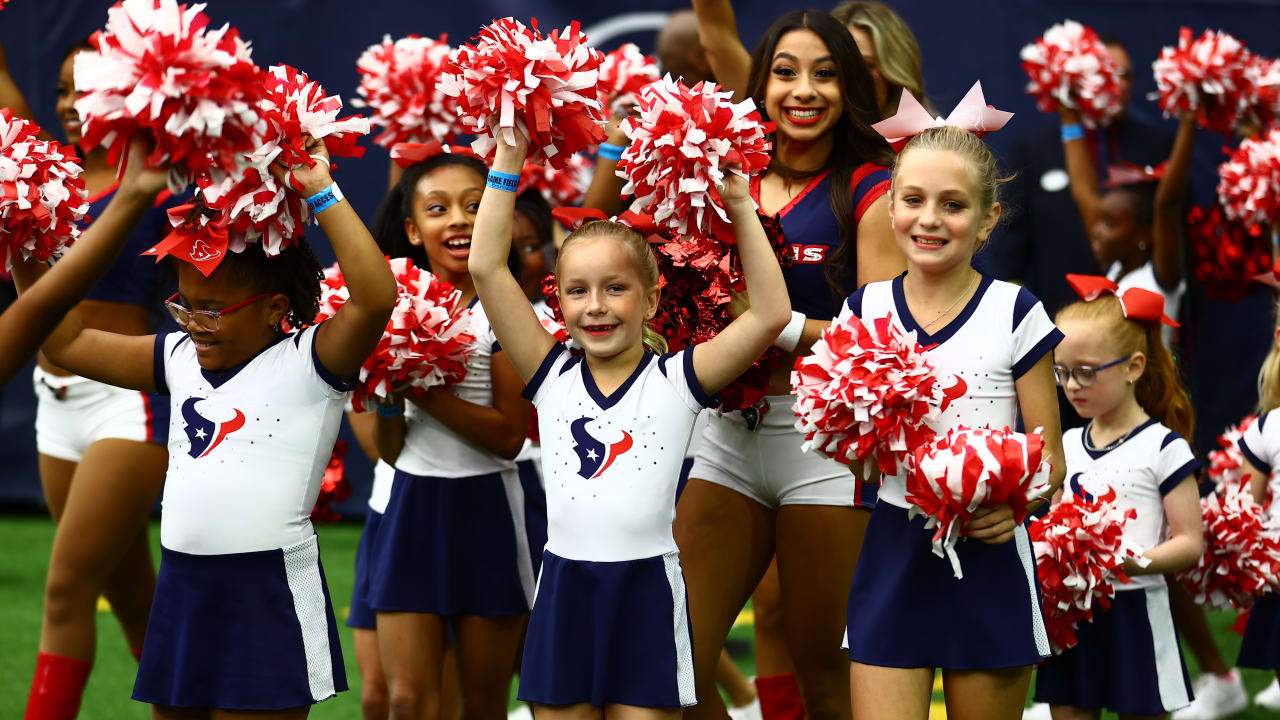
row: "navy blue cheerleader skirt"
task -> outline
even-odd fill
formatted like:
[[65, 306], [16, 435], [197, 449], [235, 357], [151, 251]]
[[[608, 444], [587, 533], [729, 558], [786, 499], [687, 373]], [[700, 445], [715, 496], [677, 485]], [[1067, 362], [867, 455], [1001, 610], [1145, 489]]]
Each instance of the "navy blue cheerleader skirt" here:
[[1274, 670], [1280, 669], [1280, 595], [1268, 593], [1257, 598], [1251, 606], [1247, 623], [1237, 662], [1238, 666], [1243, 667]]
[[633, 561], [599, 562], [567, 560], [546, 551], [525, 642], [518, 695], [519, 700], [554, 706], [587, 702], [598, 708], [613, 702], [643, 707], [686, 707], [695, 704], [691, 637], [684, 580], [677, 551]]
[[1093, 619], [1077, 626], [1077, 645], [1047, 660], [1037, 669], [1035, 701], [1081, 708], [1104, 708], [1118, 714], [1161, 715], [1187, 706], [1193, 697], [1175, 626], [1167, 586], [1158, 586], [1118, 591], [1107, 611], [1095, 611]]
[[525, 516], [525, 526], [533, 576], [537, 577], [540, 570], [543, 553], [547, 540], [547, 519], [546, 496], [537, 460], [525, 460], [517, 463], [517, 468], [524, 496]]
[[283, 549], [220, 555], [194, 555], [163, 548], [155, 593], [132, 699], [155, 705], [246, 710], [278, 710], [314, 704], [348, 689], [337, 629], [320, 561], [317, 541], [315, 537]]
[[535, 582], [525, 528], [523, 493], [517, 471], [513, 469], [499, 473], [457, 478], [419, 476], [397, 471], [387, 507], [378, 528], [369, 559], [369, 606], [380, 612], [401, 612], [498, 617], [520, 615], [529, 612]]
[[369, 556], [376, 538], [378, 528], [383, 515], [370, 508], [366, 512], [365, 524], [360, 538], [355, 559], [355, 572], [349, 614], [346, 623], [348, 627], [359, 629], [376, 629], [376, 612], [368, 603], [369, 581]]
[[1015, 528], [1015, 539], [997, 546], [962, 538], [955, 547], [965, 577], [956, 580], [948, 559], [934, 555], [931, 546], [932, 530], [924, 530], [925, 516], [908, 520], [908, 510], [880, 501], [872, 512], [852, 585], [848, 604], [846, 646], [852, 661], [875, 666], [906, 668], [989, 669], [1035, 665], [1050, 652], [1041, 612], [1039, 588], [1031, 545], [1025, 527]]

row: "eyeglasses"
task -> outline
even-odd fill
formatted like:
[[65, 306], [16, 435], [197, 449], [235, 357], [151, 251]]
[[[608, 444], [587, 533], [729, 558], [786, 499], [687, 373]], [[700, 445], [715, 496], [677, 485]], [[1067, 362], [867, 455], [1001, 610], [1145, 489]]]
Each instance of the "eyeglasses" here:
[[1131, 354], [1099, 366], [1082, 365], [1074, 367], [1067, 367], [1062, 365], [1054, 364], [1053, 369], [1057, 386], [1066, 387], [1069, 380], [1073, 378], [1080, 387], [1089, 387], [1095, 384], [1097, 380], [1097, 375], [1099, 371], [1118, 365], [1130, 359], [1133, 355]]
[[216, 332], [220, 327], [220, 320], [221, 316], [237, 311], [260, 299], [269, 297], [272, 293], [265, 293], [257, 295], [241, 302], [219, 310], [195, 310], [175, 302], [180, 293], [175, 293], [164, 302], [166, 308], [176, 323], [185, 329], [193, 319], [196, 327], [206, 332]]

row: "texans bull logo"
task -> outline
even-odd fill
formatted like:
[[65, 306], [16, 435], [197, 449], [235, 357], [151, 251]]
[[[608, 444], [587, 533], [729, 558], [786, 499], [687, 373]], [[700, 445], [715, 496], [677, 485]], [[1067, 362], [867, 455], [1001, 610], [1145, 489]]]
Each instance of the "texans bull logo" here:
[[574, 452], [578, 455], [580, 462], [579, 475], [586, 479], [594, 479], [600, 477], [613, 463], [617, 458], [632, 448], [633, 442], [631, 435], [622, 430], [622, 438], [606, 447], [604, 443], [592, 436], [586, 429], [587, 424], [593, 421], [593, 418], [583, 417], [571, 422], [571, 431], [574, 443]]
[[230, 434], [240, 429], [245, 423], [245, 415], [239, 410], [233, 408], [235, 414], [232, 418], [218, 422], [213, 421], [200, 414], [195, 406], [205, 398], [191, 397], [184, 402], [181, 410], [184, 423], [184, 430], [190, 442], [189, 456], [197, 459], [208, 455]]

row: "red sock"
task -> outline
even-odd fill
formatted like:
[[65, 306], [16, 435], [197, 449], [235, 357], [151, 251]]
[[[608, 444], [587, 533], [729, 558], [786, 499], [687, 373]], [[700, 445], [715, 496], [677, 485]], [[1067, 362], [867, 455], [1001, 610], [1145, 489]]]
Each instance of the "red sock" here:
[[90, 662], [39, 651], [34, 676], [23, 720], [75, 720], [91, 667]]
[[135, 661], [140, 662], [142, 653], [142, 648], [131, 648], [130, 651], [131, 655], [134, 657]]
[[759, 677], [755, 679], [763, 720], [804, 720], [804, 705], [795, 673], [789, 673], [765, 677]]

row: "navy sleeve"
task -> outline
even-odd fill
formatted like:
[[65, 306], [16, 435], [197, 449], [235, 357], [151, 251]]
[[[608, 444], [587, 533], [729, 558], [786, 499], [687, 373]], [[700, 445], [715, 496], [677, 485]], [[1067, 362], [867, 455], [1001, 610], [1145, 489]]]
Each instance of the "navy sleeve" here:
[[521, 394], [525, 398], [532, 401], [556, 361], [562, 353], [566, 352], [565, 346], [555, 342], [549, 350], [535, 374], [526, 385]]
[[330, 387], [336, 391], [345, 393], [355, 388], [358, 384], [356, 380], [358, 373], [348, 380], [344, 380], [327, 368], [319, 358], [317, 352], [316, 337], [323, 322], [310, 328], [312, 335], [310, 340], [312, 360], [317, 373]]
[[167, 335], [163, 334], [156, 334], [153, 352], [153, 379], [156, 389], [156, 394], [165, 396], [169, 395], [169, 390], [166, 379], [164, 348]]

